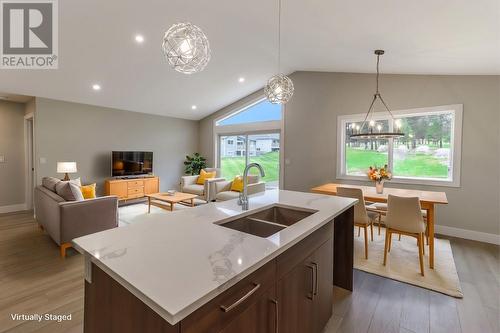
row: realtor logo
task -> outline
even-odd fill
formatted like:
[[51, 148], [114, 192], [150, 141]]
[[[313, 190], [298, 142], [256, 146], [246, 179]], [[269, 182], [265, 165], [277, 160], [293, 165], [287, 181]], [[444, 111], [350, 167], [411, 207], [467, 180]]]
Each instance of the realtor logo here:
[[25, 1], [5, 0], [0, 0], [1, 34], [1, 56], [0, 68], [7, 69], [57, 69], [58, 65], [58, 36], [57, 13], [57, 0], [29, 0]]

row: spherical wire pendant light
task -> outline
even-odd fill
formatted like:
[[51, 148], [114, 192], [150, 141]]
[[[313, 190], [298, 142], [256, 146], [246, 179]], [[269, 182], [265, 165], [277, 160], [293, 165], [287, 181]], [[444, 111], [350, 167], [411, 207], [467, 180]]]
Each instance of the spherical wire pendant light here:
[[292, 97], [294, 92], [294, 88], [292, 80], [284, 74], [280, 73], [280, 61], [281, 31], [281, 0], [278, 0], [279, 9], [278, 28], [278, 73], [270, 78], [267, 82], [264, 88], [264, 92], [268, 101], [274, 104], [286, 104]]
[[166, 59], [172, 68], [177, 71], [186, 74], [191, 74], [199, 72], [203, 70], [210, 60], [211, 54], [208, 38], [199, 27], [188, 22], [183, 22], [172, 25], [165, 33], [163, 38], [162, 47], [163, 52]]

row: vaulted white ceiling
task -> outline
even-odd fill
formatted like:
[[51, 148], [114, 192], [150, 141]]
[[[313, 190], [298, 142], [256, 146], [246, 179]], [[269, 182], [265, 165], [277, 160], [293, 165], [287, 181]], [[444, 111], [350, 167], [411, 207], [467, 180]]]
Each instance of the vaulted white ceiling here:
[[[190, 119], [199, 119], [262, 87], [268, 77], [277, 72], [276, 52], [277, 38], [277, 0], [219, 0], [215, 1], [197, 0], [140, 1], [120, 0], [60, 0], [59, 5], [59, 70], [0, 70], [0, 91], [29, 95]], [[422, 0], [418, 1], [378, 0], [347, 1], [343, 0], [282, 0], [282, 71], [288, 73], [299, 70], [353, 72], [374, 72], [373, 49], [382, 48], [388, 53], [383, 57], [382, 69], [384, 73], [438, 74], [500, 74], [500, 2], [496, 0]], [[178, 21], [189, 21], [201, 27], [209, 38], [213, 57], [204, 72], [192, 75], [184, 75], [171, 69], [162, 56], [161, 41], [164, 31]], [[134, 40], [135, 34], [142, 34], [146, 41], [140, 46]], [[93, 91], [91, 87], [94, 82], [103, 86], [101, 91]], [[238, 82], [238, 77], [246, 77], [243, 84]], [[198, 105], [196, 110], [191, 110], [191, 105]]]

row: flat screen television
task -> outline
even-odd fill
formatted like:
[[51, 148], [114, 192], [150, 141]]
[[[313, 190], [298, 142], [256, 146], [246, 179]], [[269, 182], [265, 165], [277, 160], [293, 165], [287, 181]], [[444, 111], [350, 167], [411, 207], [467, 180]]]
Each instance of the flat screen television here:
[[153, 152], [129, 151], [112, 151], [112, 177], [133, 177], [147, 175], [152, 174], [153, 170]]

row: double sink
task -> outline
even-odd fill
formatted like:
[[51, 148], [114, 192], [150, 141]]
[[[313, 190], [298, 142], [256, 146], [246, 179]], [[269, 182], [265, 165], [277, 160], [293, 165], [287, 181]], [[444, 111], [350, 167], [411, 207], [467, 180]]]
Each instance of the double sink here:
[[242, 217], [238, 217], [234, 219], [220, 223], [217, 223], [221, 226], [246, 233], [254, 235], [259, 237], [266, 238], [290, 226], [315, 213], [317, 211], [311, 210], [307, 210], [296, 208], [291, 208], [275, 205], [273, 206]]

